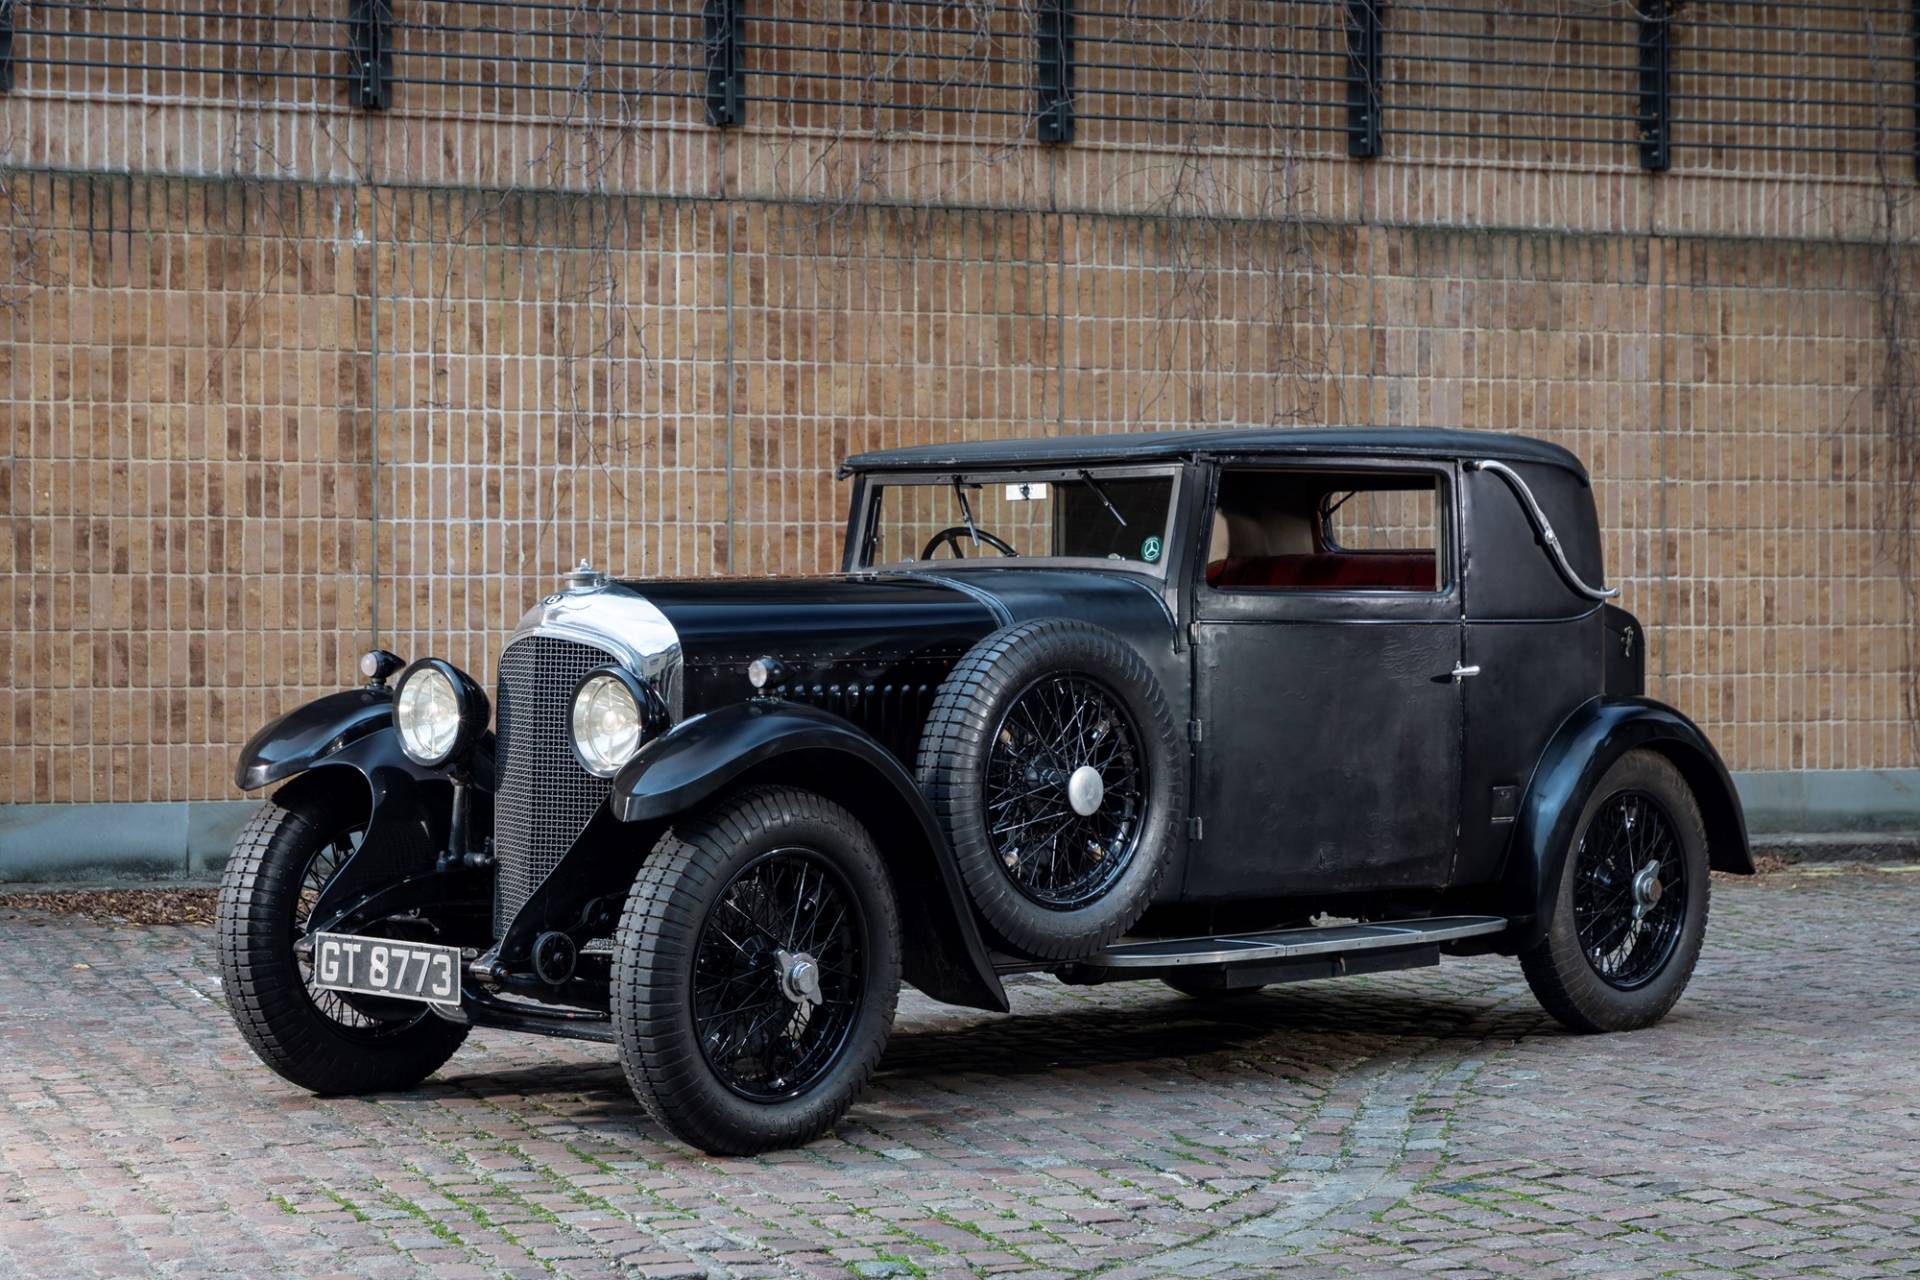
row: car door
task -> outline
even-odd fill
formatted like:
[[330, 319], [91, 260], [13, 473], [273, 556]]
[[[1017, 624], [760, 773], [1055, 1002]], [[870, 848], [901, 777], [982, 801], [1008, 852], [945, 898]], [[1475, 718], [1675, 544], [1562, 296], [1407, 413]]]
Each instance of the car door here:
[[1196, 900], [1441, 886], [1449, 880], [1459, 819], [1462, 733], [1462, 633], [1456, 469], [1447, 463], [1360, 464], [1339, 459], [1281, 467], [1222, 464], [1210, 489], [1214, 516], [1197, 541], [1191, 635], [1197, 720], [1192, 814], [1196, 820], [1186, 895]]

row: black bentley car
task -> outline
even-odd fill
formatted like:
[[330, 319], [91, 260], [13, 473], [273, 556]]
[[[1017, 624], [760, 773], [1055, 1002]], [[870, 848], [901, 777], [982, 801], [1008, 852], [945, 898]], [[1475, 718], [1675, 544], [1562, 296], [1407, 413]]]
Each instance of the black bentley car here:
[[493, 692], [442, 659], [366, 654], [363, 685], [289, 712], [245, 746], [236, 781], [273, 794], [235, 846], [221, 894], [219, 942], [230, 1007], [250, 1045], [285, 1078], [322, 1094], [407, 1089], [443, 1065], [474, 1025], [609, 1042], [646, 1110], [690, 1144], [740, 1154], [809, 1141], [841, 1117], [882, 1057], [902, 980], [943, 1002], [1006, 1011], [1005, 974], [1042, 971], [1072, 984], [1150, 978], [1201, 1001], [1235, 1000], [1272, 983], [1434, 964], [1443, 953], [1515, 955], [1546, 1010], [1580, 1032], [1637, 1029], [1662, 1018], [1683, 992], [1703, 941], [1711, 870], [1752, 871], [1741, 807], [1717, 752], [1686, 716], [1643, 695], [1643, 635], [1633, 616], [1610, 604], [1589, 476], [1565, 449], [1522, 437], [1438, 430], [1211, 431], [974, 443], [857, 455], [842, 467], [853, 482], [842, 572], [813, 579], [624, 582], [580, 566], [521, 619], [500, 657]]

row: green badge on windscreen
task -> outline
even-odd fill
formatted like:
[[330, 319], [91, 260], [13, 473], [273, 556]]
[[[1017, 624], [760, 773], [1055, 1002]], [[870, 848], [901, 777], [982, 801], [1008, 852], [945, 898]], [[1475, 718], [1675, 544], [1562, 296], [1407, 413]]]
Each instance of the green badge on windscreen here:
[[1148, 563], [1156, 563], [1162, 553], [1162, 539], [1156, 535], [1145, 539], [1141, 546], [1141, 558]]

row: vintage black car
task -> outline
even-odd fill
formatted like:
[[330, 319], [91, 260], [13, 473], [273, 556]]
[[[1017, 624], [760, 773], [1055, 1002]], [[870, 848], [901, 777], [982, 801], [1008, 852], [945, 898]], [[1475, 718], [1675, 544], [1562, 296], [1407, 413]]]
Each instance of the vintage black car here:
[[1003, 974], [1038, 970], [1075, 984], [1152, 978], [1201, 1001], [1243, 997], [1271, 983], [1434, 964], [1442, 953], [1515, 955], [1546, 1010], [1580, 1032], [1637, 1029], [1664, 1016], [1689, 980], [1707, 921], [1710, 870], [1752, 871], [1742, 813], [1722, 760], [1687, 717], [1643, 696], [1643, 635], [1633, 616], [1609, 604], [1589, 476], [1567, 450], [1523, 437], [1440, 430], [1188, 431], [974, 443], [854, 456], [843, 572], [807, 580], [611, 581], [583, 565], [523, 617], [499, 659], [494, 696], [446, 661], [366, 654], [366, 684], [289, 712], [246, 745], [237, 784], [276, 790], [235, 846], [221, 894], [219, 944], [232, 1013], [258, 1055], [289, 1080], [322, 1094], [407, 1089], [443, 1065], [474, 1025], [611, 1042], [646, 1110], [690, 1144], [740, 1154], [808, 1141], [836, 1123], [881, 1059], [902, 979], [939, 1001], [1004, 1012]]

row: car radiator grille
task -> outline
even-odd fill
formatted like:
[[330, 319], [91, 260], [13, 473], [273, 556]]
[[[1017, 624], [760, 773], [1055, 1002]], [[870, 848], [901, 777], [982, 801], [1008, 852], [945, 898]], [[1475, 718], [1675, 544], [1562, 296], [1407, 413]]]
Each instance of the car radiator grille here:
[[530, 636], [508, 646], [500, 659], [497, 690], [497, 746], [498, 780], [494, 811], [496, 882], [494, 914], [495, 936], [500, 937], [519, 910], [582, 832], [609, 795], [612, 780], [591, 776], [573, 757], [568, 730], [571, 696], [585, 673], [615, 661], [610, 654], [590, 645], [544, 636]]

